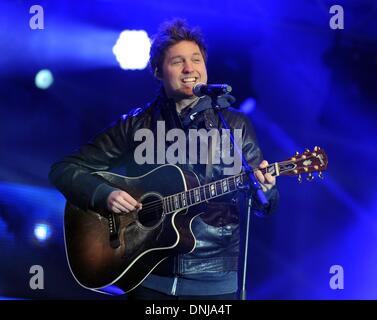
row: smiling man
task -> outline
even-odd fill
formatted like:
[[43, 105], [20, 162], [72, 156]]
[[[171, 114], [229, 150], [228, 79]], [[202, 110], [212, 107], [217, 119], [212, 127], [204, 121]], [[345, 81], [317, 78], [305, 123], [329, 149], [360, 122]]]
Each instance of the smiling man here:
[[[99, 212], [108, 211], [120, 215], [142, 212], [144, 203], [129, 190], [121, 190], [91, 174], [95, 171], [108, 171], [120, 165], [125, 166], [129, 175], [135, 176], [149, 171], [154, 165], [136, 163], [133, 155], [139, 144], [133, 139], [139, 130], [147, 128], [155, 138], [158, 133], [158, 127], [164, 122], [164, 133], [174, 129], [187, 133], [192, 129], [208, 131], [224, 129], [217, 115], [211, 106], [211, 98], [206, 96], [200, 98], [193, 95], [193, 87], [198, 83], [207, 83], [207, 50], [201, 34], [198, 29], [192, 29], [183, 20], [175, 20], [162, 25], [152, 44], [150, 54], [150, 66], [154, 75], [161, 85], [158, 96], [145, 107], [134, 109], [74, 154], [66, 157], [53, 165], [50, 174], [50, 180], [66, 197], [71, 203], [84, 210], [90, 209]], [[238, 282], [239, 234], [239, 193], [233, 193], [228, 197], [217, 198], [206, 202], [206, 206], [197, 209], [204, 213], [195, 217], [189, 226], [196, 239], [194, 249], [189, 252], [170, 256], [157, 265], [147, 277], [136, 288], [129, 292], [129, 299], [237, 299]], [[253, 168], [265, 168], [268, 163], [263, 158], [257, 143], [252, 126], [247, 116], [229, 107], [235, 100], [231, 95], [224, 95], [217, 98], [217, 103], [223, 110], [223, 114], [230, 127], [242, 131], [242, 151], [246, 159]], [[219, 163], [193, 163], [187, 158], [187, 162], [177, 164], [181, 169], [193, 172], [202, 184], [223, 179], [228, 164], [223, 161]], [[262, 209], [255, 200], [253, 206], [267, 215], [274, 211], [278, 201], [278, 194], [275, 184], [275, 178], [268, 173], [263, 175], [258, 169], [256, 175], [269, 201], [269, 206]], [[169, 148], [169, 144], [154, 143], [155, 160]], [[170, 176], [162, 176], [160, 181], [174, 184]], [[182, 238], [191, 230], [180, 230]], [[223, 190], [228, 187], [227, 183], [220, 185]], [[215, 195], [217, 186], [209, 191]], [[158, 237], [167, 236], [159, 232]], [[204, 148], [195, 148], [200, 151]]]
[[156, 66], [157, 70], [162, 69], [161, 78], [166, 95], [171, 98], [176, 102], [178, 112], [179, 112], [188, 105], [198, 101], [199, 98], [193, 95], [193, 87], [198, 83], [207, 83], [207, 72], [205, 63], [205, 59], [198, 45], [194, 42], [184, 40], [170, 47], [166, 52], [163, 64], [160, 67]]

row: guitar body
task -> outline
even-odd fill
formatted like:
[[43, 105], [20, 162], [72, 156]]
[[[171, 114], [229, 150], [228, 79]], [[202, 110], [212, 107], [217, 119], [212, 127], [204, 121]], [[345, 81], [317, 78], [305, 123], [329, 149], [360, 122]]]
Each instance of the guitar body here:
[[194, 173], [183, 171], [175, 165], [163, 165], [140, 177], [127, 177], [107, 172], [94, 172], [109, 184], [127, 192], [143, 204], [143, 209], [122, 215], [105, 212], [84, 211], [68, 202], [66, 206], [64, 219], [66, 252], [71, 271], [77, 281], [86, 288], [110, 294], [122, 294], [131, 290], [138, 286], [157, 265], [169, 256], [190, 252], [194, 249], [196, 240], [191, 230], [191, 221], [201, 213], [193, 207], [168, 213], [163, 209], [161, 199], [166, 196], [185, 191], [199, 186], [199, 180]]

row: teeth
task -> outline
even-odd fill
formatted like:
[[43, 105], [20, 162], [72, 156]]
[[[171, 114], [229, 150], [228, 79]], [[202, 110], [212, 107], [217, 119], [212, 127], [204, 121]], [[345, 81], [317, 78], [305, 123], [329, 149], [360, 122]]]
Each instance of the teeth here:
[[195, 82], [196, 80], [196, 78], [184, 78], [186, 79], [181, 80], [186, 83], [189, 82]]

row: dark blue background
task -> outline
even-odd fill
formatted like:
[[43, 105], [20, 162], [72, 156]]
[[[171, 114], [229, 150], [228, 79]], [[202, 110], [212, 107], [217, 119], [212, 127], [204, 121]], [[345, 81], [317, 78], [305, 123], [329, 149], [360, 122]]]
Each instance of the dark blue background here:
[[[186, 18], [191, 25], [200, 25], [209, 45], [208, 73], [210, 83], [230, 83], [239, 105], [249, 98], [253, 98], [256, 104], [250, 115], [266, 159], [272, 162], [286, 159], [298, 151], [318, 145], [325, 149], [329, 158], [329, 166], [324, 179], [298, 184], [295, 178], [282, 177], [277, 180], [281, 196], [281, 205], [275, 216], [265, 219], [253, 217], [248, 272], [248, 299], [377, 299], [377, 220], [376, 153], [377, 83], [377, 5], [375, 1], [261, 1], [199, 0], [192, 2], [156, 0], [122, 1], [118, 0], [46, 1], [13, 1], [1, 1], [0, 8], [0, 235], [0, 296], [18, 298], [103, 298], [103, 296], [81, 288], [71, 276], [65, 258], [63, 235], [64, 197], [49, 185], [47, 177], [51, 163], [72, 151], [131, 108], [142, 105], [152, 98], [158, 86], [149, 71], [125, 71], [120, 68], [111, 51], [122, 29], [142, 29], [153, 35], [162, 21], [176, 17]], [[343, 4], [345, 15], [345, 30], [331, 30], [329, 7], [334, 4]], [[44, 266], [45, 289], [32, 291], [29, 286], [29, 270], [32, 265]], [[30, 7], [35, 4], [43, 5], [45, 30], [30, 30]], [[52, 70], [55, 80], [48, 90], [37, 89], [34, 84], [35, 73], [44, 68]], [[332, 290], [329, 285], [331, 265], [342, 265], [344, 272], [344, 290]], [[33, 233], [34, 225], [39, 222], [50, 223], [52, 230], [51, 238], [43, 244], [36, 242]]]

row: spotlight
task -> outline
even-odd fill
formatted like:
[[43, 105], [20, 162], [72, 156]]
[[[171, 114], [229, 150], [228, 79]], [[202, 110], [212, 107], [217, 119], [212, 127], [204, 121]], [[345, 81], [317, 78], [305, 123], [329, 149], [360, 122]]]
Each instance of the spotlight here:
[[51, 233], [51, 229], [50, 229], [49, 225], [42, 223], [38, 224], [36, 224], [34, 228], [34, 236], [35, 236], [37, 240], [42, 242], [46, 240], [50, 237]]
[[255, 99], [250, 97], [251, 98], [247, 98], [240, 106], [240, 111], [241, 111], [246, 114], [251, 114], [254, 110], [256, 106], [256, 102]]
[[52, 84], [54, 80], [53, 76], [50, 70], [46, 69], [43, 69], [38, 72], [35, 77], [35, 85], [40, 89], [48, 89]]
[[120, 35], [117, 41], [112, 50], [114, 54], [122, 69], [136, 70], [140, 70], [145, 69], [148, 63], [149, 59], [149, 54], [150, 50], [151, 42], [146, 32], [142, 30], [124, 30]]

